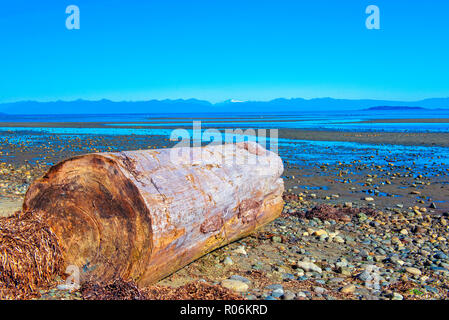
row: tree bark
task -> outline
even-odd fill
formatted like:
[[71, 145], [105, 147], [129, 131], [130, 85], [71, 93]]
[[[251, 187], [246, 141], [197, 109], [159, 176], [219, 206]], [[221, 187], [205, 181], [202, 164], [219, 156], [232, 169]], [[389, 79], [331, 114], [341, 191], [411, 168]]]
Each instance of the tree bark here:
[[[74, 157], [52, 167], [45, 176], [32, 184], [26, 194], [23, 207], [25, 211], [39, 211], [57, 236], [67, 265], [77, 265], [82, 271], [82, 277], [102, 281], [119, 277], [135, 281], [140, 285], [152, 284], [214, 249], [246, 236], [255, 230], [279, 216], [283, 207], [282, 195], [284, 187], [280, 177], [283, 171], [282, 160], [275, 154], [252, 142], [196, 148], [182, 148], [130, 151], [115, 153], [97, 153]], [[174, 152], [179, 155], [173, 159]]]

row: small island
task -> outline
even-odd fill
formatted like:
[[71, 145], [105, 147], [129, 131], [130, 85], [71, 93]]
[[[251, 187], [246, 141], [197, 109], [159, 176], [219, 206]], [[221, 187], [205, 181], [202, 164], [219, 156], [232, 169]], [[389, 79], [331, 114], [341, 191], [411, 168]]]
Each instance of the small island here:
[[380, 111], [399, 110], [427, 110], [427, 109], [422, 107], [404, 106], [375, 106], [377, 107], [372, 107], [365, 109], [362, 110], [367, 111]]

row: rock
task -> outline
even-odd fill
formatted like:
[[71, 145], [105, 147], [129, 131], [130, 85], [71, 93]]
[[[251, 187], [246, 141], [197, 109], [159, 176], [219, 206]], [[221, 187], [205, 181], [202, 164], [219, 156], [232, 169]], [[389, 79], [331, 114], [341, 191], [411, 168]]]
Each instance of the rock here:
[[275, 290], [279, 289], [283, 290], [283, 286], [280, 284], [271, 284], [273, 285], [269, 285], [264, 288], [267, 290]]
[[248, 284], [242, 281], [229, 279], [228, 279], [221, 281], [221, 285], [224, 287], [237, 292], [245, 292], [247, 291], [249, 287]]
[[324, 235], [326, 236], [328, 235], [326, 231], [322, 229], [320, 229], [313, 232], [314, 237], [315, 236], [319, 236], [320, 237]]
[[335, 236], [333, 239], [333, 241], [338, 243], [342, 244], [346, 241], [340, 236]]
[[346, 267], [348, 265], [348, 261], [344, 258], [340, 258], [336, 263], [337, 264], [335, 264], [337, 268], [342, 267]]
[[392, 301], [393, 300], [403, 300], [403, 296], [401, 294], [397, 293], [393, 293]]
[[225, 265], [232, 265], [234, 264], [231, 258], [230, 257], [226, 257], [223, 262]]
[[429, 208], [433, 209], [437, 209], [437, 207], [435, 203], [433, 202], [432, 202], [429, 207]]
[[233, 280], [235, 280], [244, 282], [245, 283], [250, 284], [251, 282], [250, 280], [242, 276], [238, 275], [233, 275], [228, 279]]
[[360, 213], [358, 214], [359, 222], [363, 222], [367, 220], [368, 218], [364, 213]]
[[278, 298], [284, 295], [284, 290], [281, 288], [277, 288], [279, 289], [276, 289], [271, 292], [271, 296]]
[[293, 280], [295, 279], [295, 275], [294, 275], [290, 273], [283, 273], [282, 276], [282, 278], [284, 281]]
[[247, 253], [244, 247], [245, 246], [240, 246], [232, 252], [234, 252], [234, 253], [238, 254], [247, 255]]
[[358, 277], [361, 281], [365, 282], [372, 279], [372, 273], [371, 275], [368, 271], [364, 271], [358, 275]]
[[282, 243], [282, 238], [278, 236], [273, 236], [272, 239], [273, 242], [278, 243]]
[[322, 273], [322, 269], [318, 266], [311, 262], [300, 261], [298, 262], [297, 263], [297, 267], [298, 267], [302, 269], [307, 272], [313, 272]]
[[287, 291], [284, 293], [285, 294], [281, 296], [281, 299], [286, 300], [291, 300], [295, 299], [296, 295], [293, 292]]
[[407, 267], [406, 266], [405, 271], [408, 273], [418, 276], [419, 276], [423, 273], [418, 269], [413, 267]]
[[408, 235], [408, 231], [405, 229], [403, 229], [399, 232], [403, 235]]
[[354, 284], [350, 284], [345, 286], [340, 289], [340, 292], [345, 293], [352, 293], [354, 292], [356, 288]]
[[374, 201], [374, 198], [370, 197], [365, 197], [363, 200], [371, 202]]
[[331, 280], [330, 278], [328, 282], [331, 283], [340, 283], [344, 281], [346, 279], [342, 278], [332, 278]]
[[447, 255], [442, 252], [440, 252], [436, 253], [433, 257], [436, 259], [440, 259], [439, 260], [443, 259], [447, 259], [448, 257]]
[[352, 274], [352, 272], [350, 268], [346, 267], [339, 267], [337, 271], [341, 274], [345, 276], [351, 276]]
[[319, 287], [315, 287], [314, 290], [314, 292], [318, 294], [322, 294], [326, 292], [327, 290], [325, 288]]
[[439, 294], [438, 288], [437, 290], [436, 288], [426, 285], [422, 287], [427, 290], [425, 291], [431, 292], [435, 294]]

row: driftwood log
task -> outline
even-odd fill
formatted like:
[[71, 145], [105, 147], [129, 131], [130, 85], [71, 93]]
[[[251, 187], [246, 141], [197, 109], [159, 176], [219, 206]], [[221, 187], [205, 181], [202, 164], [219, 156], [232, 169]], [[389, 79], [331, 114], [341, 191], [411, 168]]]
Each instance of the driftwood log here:
[[[246, 236], [255, 230], [279, 216], [283, 207], [282, 193], [284, 188], [282, 179], [283, 165], [281, 159], [275, 154], [252, 142], [197, 148], [183, 148], [132, 151], [115, 153], [97, 153], [78, 156], [64, 161], [52, 167], [45, 176], [31, 185], [25, 196], [23, 210], [40, 213], [56, 235], [63, 252], [66, 265], [77, 265], [82, 271], [82, 277], [104, 281], [119, 277], [135, 281], [140, 285], [148, 285], [161, 279], [212, 250]], [[180, 154], [177, 161], [172, 160], [174, 149]], [[202, 156], [198, 161], [198, 151]]]

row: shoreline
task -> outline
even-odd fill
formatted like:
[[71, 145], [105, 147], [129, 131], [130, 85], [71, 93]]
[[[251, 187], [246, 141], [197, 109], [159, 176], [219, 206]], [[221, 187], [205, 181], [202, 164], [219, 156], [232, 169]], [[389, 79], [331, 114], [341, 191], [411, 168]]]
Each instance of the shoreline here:
[[[353, 130], [313, 129], [289, 128], [279, 128], [279, 138], [295, 140], [326, 141], [356, 142], [370, 144], [386, 144], [412, 146], [430, 146], [449, 147], [449, 132], [401, 132], [387, 131]], [[0, 122], [0, 128], [43, 128], [64, 128], [85, 129], [89, 128], [94, 129], [132, 129], [139, 130], [143, 129], [150, 130], [165, 129], [169, 130], [174, 129], [191, 129], [192, 126], [181, 125], [179, 126], [168, 126], [164, 125], [152, 126], [140, 126], [137, 124], [144, 124], [153, 122], [130, 121], [128, 122], [10, 122]], [[11, 131], [6, 130], [0, 131], [0, 135], [5, 134], [14, 134], [17, 132], [26, 132], [30, 134], [41, 134], [41, 132], [21, 130], [22, 131]], [[220, 131], [227, 129], [239, 129], [235, 126], [231, 126], [227, 128], [216, 128]], [[202, 124], [202, 129], [208, 129], [207, 122]], [[91, 135], [108, 135], [106, 134], [93, 132]], [[138, 125], [119, 125], [115, 126], [112, 124], [121, 124], [136, 124]], [[258, 130], [257, 126], [251, 128]], [[256, 125], [258, 121], [253, 121]], [[267, 131], [271, 128], [265, 128]], [[358, 122], [361, 123], [369, 123], [367, 122]], [[384, 120], [376, 120], [376, 122]]]

